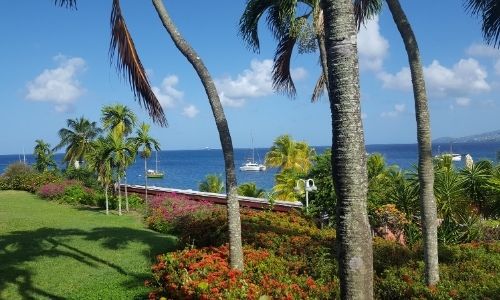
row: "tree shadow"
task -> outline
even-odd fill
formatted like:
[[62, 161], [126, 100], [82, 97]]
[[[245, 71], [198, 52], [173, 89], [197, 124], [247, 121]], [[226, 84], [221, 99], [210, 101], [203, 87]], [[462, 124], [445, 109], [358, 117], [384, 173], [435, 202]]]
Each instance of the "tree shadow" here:
[[143, 286], [143, 282], [150, 274], [142, 272], [133, 273], [127, 272], [123, 267], [105, 259], [95, 253], [91, 253], [75, 247], [68, 243], [68, 239], [78, 238], [98, 243], [102, 248], [114, 250], [124, 249], [132, 242], [140, 243], [146, 245], [145, 249], [141, 254], [152, 262], [155, 255], [174, 250], [176, 246], [175, 238], [162, 235], [153, 231], [127, 228], [123, 227], [99, 227], [89, 231], [74, 229], [41, 228], [33, 231], [15, 231], [0, 237], [0, 293], [10, 286], [14, 285], [22, 299], [37, 299], [41, 298], [58, 299], [65, 299], [63, 297], [41, 289], [33, 282], [34, 272], [27, 267], [24, 263], [36, 261], [45, 257], [64, 257], [73, 259], [79, 263], [95, 268], [109, 268], [118, 274], [125, 275], [127, 279], [123, 284], [123, 288], [131, 288]]

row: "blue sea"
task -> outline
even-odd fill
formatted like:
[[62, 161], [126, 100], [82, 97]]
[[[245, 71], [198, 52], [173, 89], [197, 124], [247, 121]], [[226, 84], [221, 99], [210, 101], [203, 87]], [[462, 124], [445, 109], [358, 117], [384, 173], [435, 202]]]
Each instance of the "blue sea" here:
[[[175, 150], [158, 152], [158, 169], [165, 172], [165, 177], [161, 179], [149, 179], [149, 185], [182, 189], [197, 189], [199, 184], [207, 174], [219, 174], [224, 179], [224, 166], [222, 150], [218, 149], [205, 149], [201, 150]], [[367, 153], [382, 153], [388, 164], [395, 164], [407, 170], [417, 163], [417, 144], [386, 144], [384, 145], [367, 145]], [[245, 172], [239, 171], [239, 167], [252, 155], [252, 149], [235, 149], [235, 163], [238, 183], [255, 182], [259, 188], [270, 190], [274, 184], [274, 176], [277, 169], [269, 169], [264, 172]], [[453, 153], [470, 154], [475, 161], [481, 159], [496, 160], [497, 151], [500, 151], [500, 143], [478, 144], [457, 144], [453, 143]], [[144, 184], [144, 162], [139, 157], [136, 162], [130, 166], [127, 172], [127, 181], [131, 184]], [[0, 155], [0, 174], [9, 164], [22, 160], [24, 156], [18, 155]], [[434, 144], [433, 149], [433, 155], [451, 150], [448, 144]], [[269, 148], [259, 148], [255, 150], [255, 159], [262, 162]], [[148, 169], [154, 169], [155, 163], [154, 154], [148, 161]], [[322, 153], [329, 147], [323, 146], [314, 147], [317, 153]], [[26, 155], [27, 164], [35, 163], [32, 155]], [[62, 166], [62, 154], [56, 154], [55, 159]], [[455, 163], [457, 167], [463, 167], [463, 160]]]

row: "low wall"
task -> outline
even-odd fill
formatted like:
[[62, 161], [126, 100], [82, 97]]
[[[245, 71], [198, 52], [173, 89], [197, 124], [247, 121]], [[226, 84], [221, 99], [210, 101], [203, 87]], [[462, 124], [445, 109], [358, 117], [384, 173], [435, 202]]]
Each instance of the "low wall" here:
[[[159, 195], [161, 194], [182, 195], [191, 200], [200, 201], [206, 201], [217, 204], [226, 205], [226, 195], [224, 194], [210, 193], [190, 190], [185, 190], [152, 186], [148, 186], [148, 195]], [[240, 207], [245, 207], [262, 210], [271, 208], [274, 211], [286, 212], [295, 209], [301, 209], [303, 206], [301, 202], [275, 201], [272, 206], [266, 198], [257, 198], [238, 196]], [[127, 191], [133, 193], [144, 195], [145, 193], [145, 187], [141, 185], [127, 185]], [[120, 187], [122, 191], [126, 188], [123, 183]]]

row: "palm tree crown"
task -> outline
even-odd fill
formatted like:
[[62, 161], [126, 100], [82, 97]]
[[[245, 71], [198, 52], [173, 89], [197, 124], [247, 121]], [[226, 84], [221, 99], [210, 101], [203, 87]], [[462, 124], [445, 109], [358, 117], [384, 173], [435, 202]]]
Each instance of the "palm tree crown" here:
[[113, 105], [105, 106], [102, 109], [102, 120], [105, 129], [109, 129], [112, 133], [114, 135], [118, 137], [122, 137], [126, 136], [131, 133], [137, 121], [137, 118], [134, 112], [130, 110], [127, 106], [120, 104]]
[[67, 128], [63, 128], [59, 130], [60, 142], [53, 150], [56, 151], [66, 146], [66, 153], [63, 160], [71, 164], [77, 161], [81, 161], [86, 153], [91, 149], [93, 140], [103, 131], [98, 127], [96, 122], [91, 122], [83, 117], [75, 119], [67, 119]]

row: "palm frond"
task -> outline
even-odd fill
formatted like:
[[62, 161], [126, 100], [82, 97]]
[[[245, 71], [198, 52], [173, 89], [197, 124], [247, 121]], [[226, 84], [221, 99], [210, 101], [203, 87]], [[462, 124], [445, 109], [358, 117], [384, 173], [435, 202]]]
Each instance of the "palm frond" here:
[[274, 61], [272, 74], [273, 82], [273, 88], [277, 91], [285, 94], [291, 98], [295, 97], [296, 91], [291, 75], [290, 66], [291, 57], [295, 43], [296, 43], [296, 38], [289, 35], [285, 35], [280, 40], [274, 57]]
[[313, 103], [318, 101], [321, 97], [326, 89], [327, 87], [327, 83], [326, 78], [323, 71], [321, 73], [317, 81], [312, 94], [311, 98], [311, 102]]
[[464, 4], [466, 10], [470, 12], [473, 15], [482, 17], [482, 28], [483, 36], [485, 40], [488, 44], [491, 44], [495, 47], [500, 47], [500, 2], [497, 0], [466, 0]]
[[354, 0], [354, 12], [358, 29], [359, 30], [362, 24], [366, 23], [366, 20], [378, 14], [382, 8], [382, 4], [383, 4], [381, 0]]
[[271, 0], [266, 1], [258, 0], [249, 0], [241, 17], [239, 23], [239, 33], [244, 41], [245, 41], [251, 50], [258, 53], [260, 49], [260, 43], [258, 35], [258, 25], [260, 18], [264, 15], [265, 11], [273, 5], [275, 1]]
[[67, 8], [72, 8], [77, 9], [76, 0], [54, 0], [54, 4], [61, 7], [65, 6]]
[[128, 80], [135, 97], [139, 104], [144, 106], [155, 123], [161, 126], [168, 126], [163, 109], [160, 103], [153, 92], [149, 82], [147, 78], [146, 73], [138, 55], [132, 38], [128, 30], [123, 16], [121, 12], [120, 4], [119, 0], [113, 0], [111, 16], [111, 35], [110, 48], [109, 52], [111, 62], [117, 54], [117, 60], [116, 65], [118, 72], [122, 74]]

